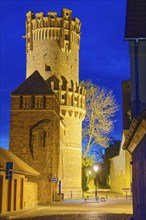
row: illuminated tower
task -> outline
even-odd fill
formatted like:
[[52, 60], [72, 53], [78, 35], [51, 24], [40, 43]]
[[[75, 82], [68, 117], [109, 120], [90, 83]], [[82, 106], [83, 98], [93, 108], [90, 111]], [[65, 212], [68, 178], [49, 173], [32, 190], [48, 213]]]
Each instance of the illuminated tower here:
[[62, 17], [57, 17], [57, 12], [49, 12], [46, 18], [42, 12], [34, 14], [31, 11], [27, 13], [26, 30], [26, 42], [27, 64], [27, 77], [32, 74], [37, 69], [46, 81], [50, 76], [55, 75], [60, 81], [62, 76], [66, 78], [67, 82], [70, 84], [72, 79], [74, 84], [79, 82], [79, 74], [78, 76], [79, 68], [79, 58], [80, 36], [80, 27], [81, 25], [79, 19], [76, 18], [72, 21], [72, 11], [67, 9], [62, 9]]
[[26, 23], [26, 43], [27, 65], [26, 77], [29, 77], [33, 72], [37, 70], [45, 80], [47, 84], [56, 94], [60, 102], [60, 115], [63, 119], [64, 129], [64, 144], [62, 149], [63, 153], [62, 177], [63, 187], [63, 191], [67, 198], [67, 192], [73, 191], [73, 193], [80, 194], [81, 192], [81, 172], [82, 162], [81, 158], [82, 152], [82, 123], [85, 113], [85, 90], [79, 86], [79, 59], [80, 37], [80, 28], [81, 24], [79, 19], [77, 18], [72, 19], [72, 11], [64, 8], [62, 11], [62, 16], [58, 17], [56, 12], [49, 12], [47, 17], [43, 12], [34, 14], [34, 13], [30, 11], [26, 14], [27, 18]]

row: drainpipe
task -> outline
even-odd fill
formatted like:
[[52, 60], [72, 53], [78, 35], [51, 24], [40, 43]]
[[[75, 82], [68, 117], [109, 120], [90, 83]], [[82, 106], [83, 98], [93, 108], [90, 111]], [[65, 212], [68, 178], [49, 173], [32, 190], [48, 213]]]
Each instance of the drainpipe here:
[[135, 108], [136, 112], [136, 115], [140, 114], [139, 113], [139, 72], [138, 65], [139, 67], [138, 58], [138, 54], [139, 40], [140, 39], [136, 38], [135, 43], [135, 83], [136, 89], [135, 87], [136, 98], [135, 96], [136, 100], [136, 110]]

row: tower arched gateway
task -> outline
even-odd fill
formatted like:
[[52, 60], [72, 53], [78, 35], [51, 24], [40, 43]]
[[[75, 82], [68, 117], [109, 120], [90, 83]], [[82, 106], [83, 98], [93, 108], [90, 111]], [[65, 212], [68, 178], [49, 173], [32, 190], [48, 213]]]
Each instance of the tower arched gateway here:
[[42, 12], [34, 14], [31, 10], [26, 15], [26, 49], [27, 61], [26, 80], [12, 94], [11, 122], [10, 143], [10, 149], [18, 156], [42, 174], [42, 179], [38, 181], [39, 191], [39, 202], [46, 202], [51, 201], [54, 197], [54, 192], [57, 191], [57, 184], [49, 182], [49, 178], [59, 178], [62, 182], [62, 188], [65, 198], [69, 197], [71, 192], [76, 196], [80, 197], [82, 191], [81, 187], [82, 147], [82, 121], [85, 115], [85, 90], [79, 86], [79, 59], [80, 37], [80, 21], [76, 18], [72, 19], [72, 11], [68, 9], [62, 9], [62, 16], [58, 17], [56, 12], [49, 12], [47, 17]]

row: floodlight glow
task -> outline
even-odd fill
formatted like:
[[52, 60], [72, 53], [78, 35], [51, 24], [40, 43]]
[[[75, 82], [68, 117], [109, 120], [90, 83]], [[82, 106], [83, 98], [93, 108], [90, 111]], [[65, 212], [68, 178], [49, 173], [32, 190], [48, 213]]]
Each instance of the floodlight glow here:
[[93, 167], [95, 172], [97, 172], [99, 168], [97, 168], [99, 167], [95, 165], [94, 167]]

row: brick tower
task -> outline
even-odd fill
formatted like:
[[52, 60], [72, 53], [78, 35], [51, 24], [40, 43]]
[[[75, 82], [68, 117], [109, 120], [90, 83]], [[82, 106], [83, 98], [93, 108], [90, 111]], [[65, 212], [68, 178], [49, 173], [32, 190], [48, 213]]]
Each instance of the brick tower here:
[[[54, 161], [52, 167], [55, 166], [57, 170], [49, 171], [45, 175], [49, 177], [58, 177], [62, 182], [62, 190], [66, 199], [72, 193], [80, 198], [82, 190], [81, 188], [82, 146], [82, 121], [85, 115], [85, 90], [79, 86], [79, 59], [80, 37], [80, 21], [76, 18], [72, 19], [72, 11], [67, 9], [62, 9], [62, 16], [58, 17], [56, 12], [49, 12], [47, 17], [42, 12], [34, 14], [33, 12], [29, 11], [26, 15], [26, 48], [27, 62], [26, 81], [17, 89], [12, 94], [12, 99], [17, 96], [21, 96], [25, 89], [25, 84], [29, 85], [33, 85], [33, 77], [39, 85], [39, 80], [44, 82], [52, 92], [51, 93], [47, 92], [48, 101], [52, 97], [57, 97], [59, 105], [59, 107], [56, 100], [54, 106], [50, 101], [50, 108], [46, 101], [43, 105], [48, 107], [52, 112], [55, 111], [56, 113], [53, 117], [50, 115], [52, 124], [52, 128], [50, 128], [50, 141], [46, 142], [40, 140], [40, 143], [48, 149], [52, 149]], [[30, 141], [26, 144], [23, 139], [23, 145], [20, 150], [21, 141], [18, 137], [20, 144], [16, 144], [14, 133], [18, 130], [15, 126], [15, 132], [13, 132], [13, 122], [16, 116], [11, 111], [11, 124], [10, 149], [29, 164], [33, 166], [37, 170], [42, 174], [42, 163], [47, 158], [42, 159], [34, 156], [32, 160], [29, 152], [23, 156], [22, 155], [26, 148], [31, 149], [28, 145], [34, 141]], [[28, 123], [29, 124], [28, 129], [31, 128], [31, 133], [35, 134], [38, 129], [40, 130], [43, 125], [45, 132], [50, 120], [46, 118], [48, 109], [44, 108], [42, 114], [35, 111], [35, 104], [33, 111], [38, 113], [30, 116]], [[42, 89], [38, 95], [42, 98], [42, 104], [47, 98]], [[39, 154], [45, 156], [43, 147], [41, 148]], [[59, 108], [60, 125], [58, 123], [58, 119], [57, 112]], [[41, 118], [42, 124], [37, 127], [37, 119], [39, 122]], [[35, 145], [33, 145], [33, 151], [35, 156], [36, 150]], [[37, 92], [35, 87], [35, 92], [30, 91], [29, 95]], [[34, 104], [30, 104], [30, 109], [32, 110]], [[42, 202], [45, 202], [52, 199], [48, 198]], [[25, 117], [19, 121], [25, 121]], [[44, 135], [42, 132], [41, 136], [43, 139]], [[45, 182], [49, 181], [46, 177]], [[37, 77], [42, 79], [36, 80]], [[60, 132], [58, 135], [58, 128]], [[19, 98], [20, 101], [23, 97]], [[32, 102], [33, 98], [29, 101]], [[23, 138], [21, 134], [21, 139]]]

